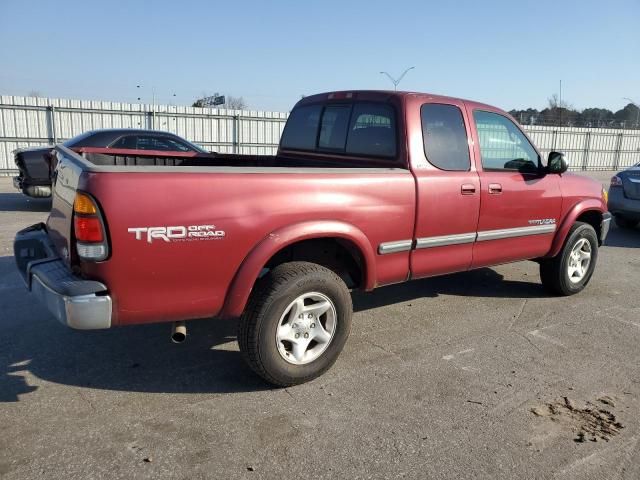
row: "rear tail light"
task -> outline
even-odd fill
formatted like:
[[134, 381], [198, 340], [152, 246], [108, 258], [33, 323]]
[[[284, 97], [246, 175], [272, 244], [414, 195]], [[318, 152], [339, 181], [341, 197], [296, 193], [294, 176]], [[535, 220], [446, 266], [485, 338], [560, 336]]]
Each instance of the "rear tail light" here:
[[94, 199], [87, 194], [77, 191], [74, 202], [74, 231], [78, 256], [83, 260], [98, 261], [105, 260], [108, 255], [108, 244], [103, 220], [98, 207]]
[[83, 242], [91, 242], [93, 243], [102, 242], [104, 238], [100, 219], [95, 216], [88, 217], [82, 216], [75, 216], [74, 221], [74, 225], [76, 237], [77, 240]]
[[622, 186], [623, 184], [622, 179], [618, 176], [616, 175], [611, 178], [611, 181], [610, 186], [615, 187]]

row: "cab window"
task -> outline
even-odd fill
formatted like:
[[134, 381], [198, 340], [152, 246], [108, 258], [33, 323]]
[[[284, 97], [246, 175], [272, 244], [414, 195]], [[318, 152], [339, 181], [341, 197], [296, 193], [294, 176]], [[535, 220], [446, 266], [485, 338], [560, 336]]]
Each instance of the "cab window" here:
[[309, 106], [304, 106], [293, 109], [287, 121], [282, 135], [281, 144], [283, 148], [302, 150], [313, 150], [316, 146], [316, 141], [322, 106], [320, 105], [311, 105]]
[[323, 152], [328, 150], [333, 154], [343, 154], [351, 156], [361, 156], [395, 158], [397, 150], [395, 110], [388, 104], [372, 102], [355, 102], [353, 103], [302, 106], [294, 109], [288, 119], [281, 141], [281, 148], [286, 149]]
[[373, 103], [355, 103], [347, 139], [346, 154], [386, 157], [394, 157], [396, 153], [396, 131], [394, 110], [390, 105]]
[[319, 149], [330, 149], [340, 151], [344, 151], [347, 134], [347, 130], [351, 109], [351, 105], [338, 105], [334, 106], [327, 106], [323, 111], [318, 142]]

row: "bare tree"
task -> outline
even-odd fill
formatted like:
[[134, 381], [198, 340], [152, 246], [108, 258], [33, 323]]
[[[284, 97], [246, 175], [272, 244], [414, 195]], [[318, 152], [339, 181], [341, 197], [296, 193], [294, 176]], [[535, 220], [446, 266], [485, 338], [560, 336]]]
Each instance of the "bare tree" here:
[[32, 97], [43, 97], [42, 93], [40, 91], [36, 90], [31, 90], [27, 92], [27, 96]]
[[238, 110], [244, 110], [248, 108], [248, 106], [243, 98], [244, 97], [236, 97], [228, 95], [229, 96], [225, 96], [225, 103], [223, 104], [223, 108]]
[[548, 108], [551, 109], [555, 109], [560, 108], [569, 110], [573, 110], [573, 105], [572, 105], [567, 102], [563, 100], [561, 101], [559, 98], [558, 94], [553, 94], [552, 96], [548, 98]]

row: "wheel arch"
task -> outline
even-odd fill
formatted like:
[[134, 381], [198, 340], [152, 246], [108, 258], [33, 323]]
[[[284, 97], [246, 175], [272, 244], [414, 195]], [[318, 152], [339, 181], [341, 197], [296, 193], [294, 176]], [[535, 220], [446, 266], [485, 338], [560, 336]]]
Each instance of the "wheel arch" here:
[[[253, 248], [243, 261], [231, 282], [220, 317], [237, 317], [241, 315], [247, 303], [250, 294], [263, 269], [268, 266], [275, 266], [278, 262], [278, 256], [287, 257], [282, 253], [301, 245], [309, 246], [309, 242], [320, 242], [324, 245], [331, 243], [337, 243], [341, 252], [349, 252], [351, 261], [356, 262], [360, 268], [358, 286], [368, 291], [375, 287], [376, 272], [375, 267], [375, 252], [365, 234], [358, 228], [345, 222], [335, 221], [322, 221], [320, 222], [304, 222], [284, 227], [269, 234]], [[335, 271], [335, 265], [323, 265]], [[296, 260], [309, 259], [303, 256], [295, 258]]]
[[601, 201], [594, 199], [590, 199], [581, 202], [572, 207], [566, 215], [557, 230], [549, 253], [546, 258], [554, 257], [559, 254], [563, 246], [567, 236], [572, 226], [577, 222], [582, 222], [590, 224], [594, 229], [598, 238], [599, 243], [601, 243], [602, 233], [602, 223], [604, 211], [602, 209]]

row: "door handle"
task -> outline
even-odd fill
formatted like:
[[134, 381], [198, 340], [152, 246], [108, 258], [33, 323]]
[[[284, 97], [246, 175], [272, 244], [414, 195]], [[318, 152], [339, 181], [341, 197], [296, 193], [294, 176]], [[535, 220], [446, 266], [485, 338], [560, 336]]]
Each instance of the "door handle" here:
[[488, 189], [490, 194], [501, 194], [502, 192], [502, 185], [497, 183], [490, 183]]
[[471, 195], [475, 194], [476, 189], [474, 184], [462, 184], [461, 187], [461, 194], [464, 195]]

